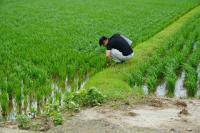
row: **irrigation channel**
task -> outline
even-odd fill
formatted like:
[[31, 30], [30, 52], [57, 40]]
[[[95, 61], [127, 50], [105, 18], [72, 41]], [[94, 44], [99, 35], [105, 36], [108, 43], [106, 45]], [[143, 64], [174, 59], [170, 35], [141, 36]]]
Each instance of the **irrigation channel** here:
[[[44, 97], [43, 96], [42, 101], [38, 102], [36, 98], [34, 99], [30, 97], [32, 96], [24, 96], [24, 84], [22, 80], [21, 83], [21, 105], [19, 106], [16, 101], [16, 98], [9, 99], [9, 103], [8, 112], [4, 113], [3, 112], [1, 108], [0, 109], [1, 114], [0, 115], [0, 121], [11, 121], [16, 119], [17, 114], [26, 114], [28, 117], [33, 118], [37, 115], [40, 114], [44, 113], [44, 105], [49, 104], [49, 103], [54, 104], [58, 102], [61, 107], [63, 107], [64, 103], [64, 98], [65, 94], [70, 92], [73, 90], [77, 91], [83, 88], [88, 80], [89, 80], [89, 75], [85, 75], [82, 81], [78, 81], [80, 80], [78, 78], [74, 79], [74, 81], [73, 85], [71, 84], [69, 83], [68, 76], [65, 81], [65, 85], [64, 89], [60, 87], [59, 87], [57, 82], [52, 82], [51, 87], [51, 93], [49, 97]], [[1, 91], [0, 93], [1, 95]], [[73, 89], [72, 87], [73, 86]]]

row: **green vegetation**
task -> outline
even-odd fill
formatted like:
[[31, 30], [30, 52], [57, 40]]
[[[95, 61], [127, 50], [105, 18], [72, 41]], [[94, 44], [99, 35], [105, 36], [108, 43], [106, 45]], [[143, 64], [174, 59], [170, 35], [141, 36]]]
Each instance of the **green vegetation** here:
[[65, 103], [65, 108], [66, 108], [73, 111], [79, 111], [79, 108], [83, 106], [85, 107], [86, 106], [90, 106], [90, 107], [99, 105], [105, 102], [106, 98], [105, 96], [100, 93], [102, 92], [100, 92], [95, 88], [92, 88], [88, 89], [83, 89], [77, 92], [66, 93], [64, 101]]
[[[200, 62], [200, 38], [195, 38], [199, 40], [193, 44], [197, 47], [193, 50], [193, 52], [190, 56], [188, 60], [184, 65], [184, 68], [186, 72], [186, 75], [185, 86], [188, 92], [188, 94], [190, 97], [194, 97], [196, 95], [197, 91], [197, 85], [198, 75], [197, 71], [198, 65]], [[198, 26], [197, 30], [199, 31], [200, 26]], [[199, 20], [198, 22], [200, 22]]]
[[54, 124], [54, 126], [62, 125], [63, 121], [64, 121], [62, 116], [60, 112], [53, 112], [50, 117], [52, 120]]
[[63, 121], [64, 121], [61, 113], [62, 108], [60, 106], [58, 102], [56, 102], [52, 104], [47, 104], [45, 107], [45, 115], [49, 116], [54, 125], [55, 126], [62, 125]]
[[18, 115], [16, 118], [16, 119], [18, 123], [18, 127], [21, 129], [26, 129], [30, 128], [30, 124], [29, 126], [30, 122], [30, 118], [29, 118], [25, 115]]
[[173, 36], [167, 43], [163, 46], [149, 59], [144, 66], [139, 68], [140, 69], [136, 73], [134, 72], [130, 76], [130, 84], [133, 85], [143, 85], [145, 81], [144, 80], [144, 79], [139, 78], [139, 82], [137, 77], [146, 77], [146, 81], [149, 88], [150, 93], [154, 93], [157, 85], [161, 82], [166, 81], [167, 83], [167, 88], [169, 97], [174, 95], [175, 83], [181, 71], [186, 71], [185, 87], [187, 88], [188, 94], [190, 96], [194, 97], [197, 91], [197, 72], [196, 72], [198, 65], [200, 61], [200, 56], [199, 45], [200, 37], [199, 39], [200, 31], [199, 32], [200, 25], [199, 27], [200, 14], [199, 14], [194, 17], [190, 23], [190, 25], [187, 25]]
[[[193, 10], [182, 17], [174, 23], [147, 41], [146, 41], [135, 47], [135, 55], [133, 60], [122, 65], [110, 68], [101, 72], [97, 74], [90, 80], [86, 86], [89, 87], [94, 86], [100, 89], [101, 92], [106, 95], [110, 98], [125, 98], [132, 93], [134, 94], [138, 94], [138, 89], [135, 88], [141, 88], [146, 82], [150, 87], [150, 92], [154, 92], [156, 86], [163, 80], [167, 80], [167, 86], [169, 90], [168, 94], [171, 96], [173, 95], [175, 84], [176, 79], [180, 73], [179, 71], [184, 70], [183, 65], [188, 59], [190, 57], [193, 44], [199, 39], [199, 28], [197, 28], [199, 23], [199, 15], [200, 7], [198, 7]], [[198, 57], [196, 63], [199, 61]], [[134, 88], [132, 90], [132, 85]]]
[[[178, 41], [172, 45], [165, 42], [174, 35], [190, 21], [195, 14], [199, 12], [199, 0], [170, 0], [166, 1], [158, 0], [137, 0], [133, 1], [127, 0], [122, 1], [118, 0], [101, 1], [93, 0], [62, 1], [44, 0], [45, 1], [36, 0], [24, 1], [11, 0], [7, 1], [1, 1], [0, 16], [1, 19], [0, 24], [0, 88], [0, 103], [3, 115], [7, 115], [9, 102], [15, 101], [17, 106], [17, 113], [21, 114], [24, 110], [25, 114], [28, 107], [33, 112], [40, 113], [40, 108], [47, 104], [49, 107], [47, 113], [52, 119], [55, 125], [62, 124], [63, 119], [60, 113], [62, 101], [63, 95], [65, 95], [65, 107], [70, 110], [78, 111], [81, 106], [94, 106], [103, 103], [106, 97], [117, 99], [125, 99], [133, 96], [133, 91], [136, 99], [144, 95], [140, 87], [145, 83], [150, 87], [150, 91], [154, 93], [156, 85], [164, 79], [168, 81], [168, 88], [172, 92], [177, 75], [176, 71], [180, 69], [185, 69], [187, 82], [186, 81], [185, 86], [192, 89], [189, 95], [193, 96], [196, 91], [194, 87], [194, 81], [197, 81], [196, 76], [192, 77], [197, 66], [191, 65], [192, 60], [187, 62], [192, 43], [188, 42], [188, 46], [177, 48], [170, 48], [176, 46]], [[98, 46], [98, 39], [100, 35], [110, 35], [117, 32], [121, 33], [134, 40], [135, 46], [135, 56], [133, 60], [123, 65], [105, 69], [104, 49]], [[88, 75], [93, 78], [87, 83], [86, 88], [90, 88], [94, 86], [99, 89], [80, 90], [80, 92], [76, 92]], [[195, 29], [195, 34], [185, 33], [180, 44], [188, 37], [191, 41], [198, 40], [199, 36], [199, 32]], [[161, 48], [165, 43], [172, 53], [167, 55], [164, 48], [160, 51]], [[72, 92], [65, 94], [67, 88], [72, 90]], [[184, 51], [182, 53], [176, 54], [178, 50]], [[167, 62], [159, 63], [163, 58]], [[181, 16], [191, 10], [191, 12], [182, 17]], [[195, 61], [195, 65], [198, 61], [198, 55]], [[165, 72], [163, 72], [162, 66], [165, 66]], [[167, 56], [160, 56], [165, 52]], [[53, 89], [51, 84], [56, 84]], [[180, 19], [171, 25], [176, 19]], [[151, 57], [155, 54], [151, 63]], [[176, 59], [172, 59], [175, 55]], [[192, 38], [194, 34], [195, 38]]]
[[62, 124], [64, 120], [63, 119], [62, 112], [65, 111], [76, 112], [80, 111], [81, 106], [82, 107], [88, 106], [92, 107], [93, 106], [99, 105], [105, 102], [106, 98], [96, 89], [94, 88], [90, 88], [92, 89], [82, 90], [81, 90], [77, 92], [70, 92], [65, 94], [64, 101], [64, 107], [60, 106], [59, 101], [55, 102], [51, 104], [50, 103], [46, 105], [45, 106], [45, 115], [50, 117], [55, 126], [60, 125]]

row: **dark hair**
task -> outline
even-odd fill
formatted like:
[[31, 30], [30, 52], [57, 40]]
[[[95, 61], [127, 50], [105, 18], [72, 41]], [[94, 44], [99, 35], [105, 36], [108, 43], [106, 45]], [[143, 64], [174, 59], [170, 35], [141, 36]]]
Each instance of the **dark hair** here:
[[107, 37], [103, 36], [101, 37], [100, 37], [99, 41], [99, 45], [102, 46], [103, 42], [108, 39]]

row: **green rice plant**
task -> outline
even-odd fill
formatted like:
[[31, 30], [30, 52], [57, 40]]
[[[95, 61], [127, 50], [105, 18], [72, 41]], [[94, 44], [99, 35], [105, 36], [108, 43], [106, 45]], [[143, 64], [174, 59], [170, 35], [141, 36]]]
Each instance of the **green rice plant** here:
[[9, 105], [8, 107], [9, 99], [7, 91], [8, 83], [7, 82], [7, 78], [2, 78], [1, 76], [0, 81], [0, 105], [2, 112], [2, 116], [5, 117], [6, 116], [8, 112], [8, 109]]
[[35, 93], [36, 97], [37, 105], [37, 114], [40, 114], [40, 110], [43, 98], [43, 94], [41, 90], [43, 89], [41, 88], [37, 88], [36, 93], [35, 91], [36, 95]]
[[[168, 96], [172, 97], [174, 94], [175, 83], [177, 79], [177, 77], [175, 73], [173, 72], [175, 71], [169, 71], [171, 70], [167, 71], [167, 73], [165, 73], [165, 79], [167, 83], [168, 95]], [[170, 69], [169, 67], [168, 69]]]
[[186, 64], [184, 68], [185, 68], [186, 76], [186, 78], [184, 84], [187, 90], [188, 96], [190, 97], [194, 97], [196, 95], [197, 89], [197, 84], [196, 86], [197, 82], [197, 75], [196, 70], [192, 67], [190, 65]]
[[190, 56], [188, 60], [184, 65], [185, 73], [186, 71], [186, 76], [184, 84], [185, 88], [186, 87], [188, 94], [188, 96], [193, 97], [196, 95], [197, 90], [197, 86], [198, 74], [196, 71], [200, 61], [200, 47], [197, 47]]
[[148, 77], [146, 82], [148, 86], [149, 91], [152, 93], [155, 91], [155, 88], [157, 84], [157, 76], [156, 75], [152, 75]]
[[129, 75], [129, 84], [132, 86], [140, 86], [144, 84], [144, 77], [143, 73], [139, 70], [137, 71], [135, 71]]
[[152, 93], [154, 93], [156, 89], [156, 87], [162, 78], [162, 76], [163, 64], [161, 60], [160, 61], [159, 63], [158, 61], [158, 65], [154, 66], [150, 66], [150, 67], [147, 72], [146, 78], [146, 82], [149, 88], [149, 92]]
[[17, 89], [21, 88], [20, 87], [20, 82], [18, 78], [17, 78], [15, 74], [12, 75], [11, 73], [8, 77], [7, 91], [10, 103], [11, 101], [12, 103], [12, 101], [15, 97]]
[[1, 105], [0, 103], [2, 111], [2, 116], [6, 117], [5, 116], [7, 115], [8, 111], [8, 102], [9, 104], [8, 94], [5, 92], [1, 92], [0, 97], [1, 97], [0, 101]]
[[168, 94], [171, 98], [173, 96], [174, 92], [175, 85], [177, 77], [176, 72], [179, 68], [180, 70], [180, 62], [178, 62], [179, 57], [180, 57], [177, 53], [176, 51], [173, 52], [175, 53], [172, 59], [172, 57], [167, 58], [166, 62], [165, 63], [165, 69], [164, 76], [167, 83]]
[[17, 89], [16, 92], [16, 101], [17, 105], [18, 113], [21, 113], [22, 109], [21, 111], [22, 101], [21, 89]]

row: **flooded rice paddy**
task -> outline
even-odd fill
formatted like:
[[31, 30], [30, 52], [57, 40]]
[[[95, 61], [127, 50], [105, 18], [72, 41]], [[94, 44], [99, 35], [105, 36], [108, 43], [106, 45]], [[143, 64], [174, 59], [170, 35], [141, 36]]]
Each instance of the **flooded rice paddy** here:
[[[184, 85], [185, 79], [185, 72], [183, 71], [179, 77], [178, 76], [175, 84], [174, 93], [174, 97], [179, 98], [186, 98], [188, 97], [187, 92], [187, 90]], [[168, 93], [167, 86], [167, 82], [165, 81], [163, 82], [156, 87], [155, 95], [159, 97], [163, 97], [167, 96], [167, 91]], [[197, 72], [198, 78], [196, 87], [197, 87], [196, 97], [200, 97], [200, 63], [198, 66]], [[149, 93], [148, 85], [145, 84], [142, 88], [144, 93], [144, 95], [148, 95]]]
[[74, 80], [74, 84], [72, 86], [69, 82], [68, 78], [66, 78], [65, 83], [64, 89], [60, 87], [59, 86], [57, 82], [53, 82], [52, 81], [50, 93], [51, 92], [50, 96], [47, 97], [43, 96], [41, 101], [38, 102], [37, 98], [32, 98], [32, 96], [27, 95], [25, 96], [24, 88], [24, 84], [22, 80], [21, 83], [21, 91], [20, 89], [21, 97], [21, 102], [19, 106], [18, 102], [17, 104], [16, 97], [12, 97], [12, 99], [9, 99], [8, 110], [5, 115], [4, 113], [3, 115], [3, 111], [0, 106], [0, 121], [11, 121], [15, 120], [17, 115], [20, 114], [26, 114], [28, 117], [33, 118], [37, 115], [39, 114], [43, 114], [44, 112], [44, 106], [48, 104], [50, 104], [59, 103], [60, 107], [63, 107], [64, 103], [64, 98], [65, 94], [72, 91], [73, 90], [77, 91], [83, 88], [84, 88], [85, 85], [89, 78], [89, 77], [87, 74], [80, 83], [78, 78]]

